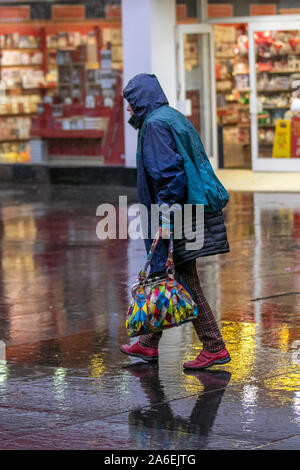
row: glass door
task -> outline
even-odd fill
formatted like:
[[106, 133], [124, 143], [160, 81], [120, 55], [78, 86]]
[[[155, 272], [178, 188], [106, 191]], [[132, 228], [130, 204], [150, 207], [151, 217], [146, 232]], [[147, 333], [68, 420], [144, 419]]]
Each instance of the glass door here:
[[251, 91], [250, 98], [251, 128], [252, 156], [252, 164], [253, 170], [264, 171], [300, 171], [300, 23], [293, 21], [283, 21], [279, 23], [249, 23], [249, 47], [250, 87]]
[[212, 26], [206, 24], [204, 25], [181, 25], [177, 27], [178, 61], [178, 90], [177, 97], [179, 110], [188, 117], [199, 133], [207, 154], [214, 168], [218, 167], [217, 142], [217, 132], [216, 111], [214, 57], [213, 34]]

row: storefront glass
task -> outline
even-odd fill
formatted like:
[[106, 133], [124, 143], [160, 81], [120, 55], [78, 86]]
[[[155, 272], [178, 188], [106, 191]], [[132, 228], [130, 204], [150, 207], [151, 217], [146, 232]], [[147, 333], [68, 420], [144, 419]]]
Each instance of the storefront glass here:
[[[83, 4], [69, 5], [55, 3], [44, 8], [40, 4], [31, 5], [0, 5], [0, 163], [40, 163], [57, 161], [64, 162], [82, 160], [111, 165], [123, 165], [123, 121], [121, 88], [122, 84], [122, 44], [121, 11], [120, 5], [102, 5], [101, 18], [91, 18], [90, 8]], [[95, 8], [95, 17], [99, 14], [99, 9]], [[120, 139], [114, 138], [117, 132]]]
[[250, 124], [249, 101], [250, 94], [249, 77], [248, 45], [247, 24], [241, 23], [234, 24], [223, 24], [214, 25], [215, 62], [216, 78], [217, 107], [218, 123], [221, 128], [223, 144], [223, 150], [219, 148], [219, 152], [223, 152], [221, 158], [224, 162], [224, 168], [251, 168]]
[[184, 45], [185, 103], [185, 113], [188, 117], [199, 133], [205, 147], [207, 154], [211, 156], [213, 153], [213, 143], [212, 138], [213, 134], [212, 127], [213, 125], [211, 99], [212, 101], [212, 89], [211, 85], [212, 79], [211, 67], [212, 53], [209, 33], [201, 33], [199, 34], [184, 34]]
[[[122, 87], [123, 64], [121, 0], [68, 0], [51, 2], [42, 0], [23, 2], [0, 1], [0, 163], [60, 163], [67, 164], [75, 162], [124, 166], [124, 129]], [[196, 22], [196, 0], [176, 0], [177, 22]]]
[[277, 30], [267, 29], [263, 31], [256, 31], [254, 35], [256, 62], [256, 86], [258, 141], [258, 158], [300, 158], [300, 120], [299, 116], [300, 108], [299, 102], [300, 74], [300, 30]]
[[[288, 162], [288, 167], [279, 159], [300, 158], [300, 32], [286, 20], [284, 29], [281, 22], [276, 26], [267, 17], [265, 22], [258, 22], [223, 24], [214, 24], [216, 84], [218, 124], [222, 132], [223, 147], [219, 149], [225, 168], [251, 168], [268, 171], [277, 170], [296, 170], [297, 163]], [[250, 48], [253, 44], [252, 60], [250, 58]], [[266, 23], [271, 26], [266, 28]]]

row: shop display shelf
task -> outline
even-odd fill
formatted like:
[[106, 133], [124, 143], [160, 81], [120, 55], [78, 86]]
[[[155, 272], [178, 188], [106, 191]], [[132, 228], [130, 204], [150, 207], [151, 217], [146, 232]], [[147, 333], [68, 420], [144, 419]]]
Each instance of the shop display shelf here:
[[60, 47], [62, 48], [58, 47], [57, 48], [49, 47], [51, 48], [46, 48], [47, 52], [53, 53], [59, 51], [74, 51], [77, 49], [74, 47], [69, 46], [71, 47]]
[[95, 139], [102, 138], [106, 132], [102, 130], [80, 129], [74, 130], [64, 130], [62, 129], [58, 130], [45, 129], [41, 130], [32, 132], [34, 136], [42, 138], [86, 138]]
[[263, 108], [266, 109], [289, 109], [290, 107], [290, 105], [282, 106], [278, 106], [270, 105], [272, 106], [267, 105], [263, 105]]
[[29, 117], [37, 114], [37, 111], [34, 111], [26, 113], [28, 112], [9, 113], [3, 113], [5, 114], [0, 113], [0, 118], [12, 117], [29, 116]]
[[22, 87], [21, 90], [22, 92], [27, 91], [31, 91], [35, 93], [38, 91], [50, 89], [55, 87], [52, 85], [46, 85], [42, 84], [36, 87]]
[[55, 82], [48, 82], [50, 83], [40, 85], [38, 89], [46, 89], [55, 88], [57, 87], [57, 83]]
[[286, 92], [290, 93], [294, 90], [292, 89], [257, 89], [257, 92], [262, 93], [269, 93]]
[[257, 70], [257, 73], [261, 73], [278, 74], [285, 74], [296, 73], [300, 73], [300, 70], [294, 69], [296, 70], [276, 70]]
[[42, 68], [43, 66], [43, 64], [19, 64], [11, 65], [13, 64], [7, 65], [0, 64], [0, 68], [2, 69], [11, 68], [18, 68], [16, 69], [25, 68]]
[[24, 88], [20, 86], [16, 87], [9, 87], [4, 90], [7, 92], [16, 92], [17, 95], [20, 92], [32, 90], [36, 91], [40, 89], [41, 87]]
[[300, 55], [300, 53], [298, 52], [291, 52], [289, 53], [285, 53], [279, 54], [279, 53], [274, 55], [266, 56], [260, 54], [256, 54], [257, 59], [258, 58], [261, 58], [269, 60], [276, 60], [278, 58], [290, 56], [295, 56]]
[[1, 52], [7, 52], [5, 51], [12, 52], [41, 52], [41, 49], [37, 47], [36, 48], [32, 47], [33, 48], [0, 48]]
[[16, 138], [8, 139], [4, 138], [6, 139], [1, 139], [1, 136], [0, 139], [0, 145], [1, 143], [10, 142], [18, 142], [29, 141], [30, 139], [30, 137], [24, 138]]
[[233, 59], [237, 56], [231, 55], [233, 56], [216, 56], [216, 59]]

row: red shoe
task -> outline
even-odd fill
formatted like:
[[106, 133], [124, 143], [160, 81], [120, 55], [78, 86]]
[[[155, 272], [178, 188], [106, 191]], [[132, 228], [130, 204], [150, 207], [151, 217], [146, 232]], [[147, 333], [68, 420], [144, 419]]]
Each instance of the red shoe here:
[[137, 340], [137, 342], [132, 345], [133, 346], [126, 345], [122, 345], [120, 348], [121, 352], [131, 356], [138, 357], [148, 362], [154, 362], [158, 361], [158, 349], [142, 346]]
[[195, 360], [184, 363], [183, 367], [187, 369], [204, 369], [216, 364], [225, 364], [231, 360], [229, 353], [225, 347], [222, 350], [216, 353], [211, 353], [207, 351], [202, 350]]

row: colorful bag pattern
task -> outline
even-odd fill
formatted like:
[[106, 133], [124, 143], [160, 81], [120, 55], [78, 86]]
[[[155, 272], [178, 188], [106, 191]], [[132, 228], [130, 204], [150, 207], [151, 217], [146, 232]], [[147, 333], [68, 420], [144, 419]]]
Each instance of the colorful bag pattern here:
[[126, 327], [129, 336], [131, 337], [158, 331], [180, 325], [188, 321], [195, 319], [198, 313], [197, 307], [190, 294], [186, 291], [184, 287], [174, 279], [173, 260], [172, 256], [173, 252], [173, 241], [171, 236], [169, 254], [166, 266], [167, 277], [164, 279], [147, 279], [145, 274], [158, 241], [157, 237], [155, 237], [144, 268], [139, 275], [139, 281], [132, 287], [132, 300], [127, 314]]

